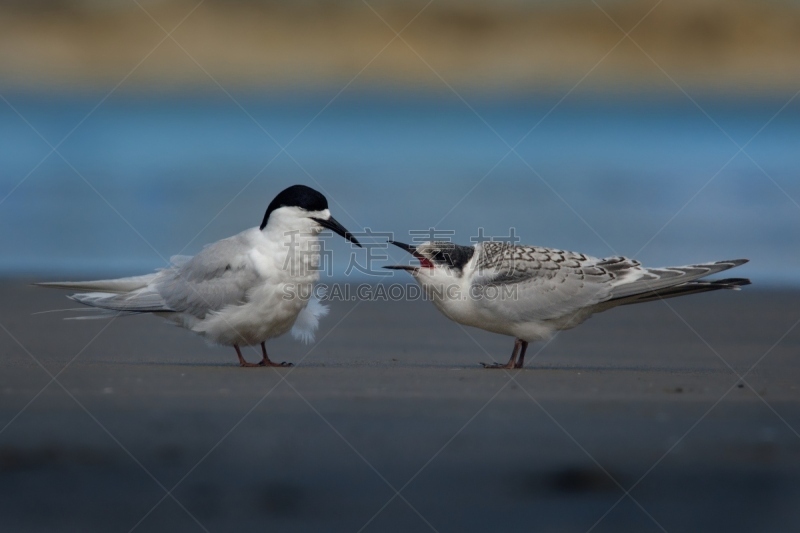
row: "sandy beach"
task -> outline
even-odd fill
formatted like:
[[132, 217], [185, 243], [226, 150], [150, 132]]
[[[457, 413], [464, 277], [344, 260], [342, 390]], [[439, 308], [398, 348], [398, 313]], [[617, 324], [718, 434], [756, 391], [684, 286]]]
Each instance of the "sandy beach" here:
[[232, 349], [207, 346], [203, 340], [152, 317], [128, 317], [110, 321], [62, 321], [62, 314], [31, 314], [71, 306], [62, 293], [34, 288], [21, 281], [2, 282], [0, 386], [0, 529], [7, 531], [406, 531], [796, 531], [799, 525], [800, 424], [800, 370], [797, 292], [749, 289], [618, 309], [598, 316], [544, 346], [531, 346], [525, 370], [510, 373], [480, 369], [479, 361], [507, 359], [512, 340], [452, 324], [425, 302], [333, 302], [315, 344], [306, 346], [284, 337], [268, 343], [272, 358], [298, 364], [287, 370], [238, 368]]

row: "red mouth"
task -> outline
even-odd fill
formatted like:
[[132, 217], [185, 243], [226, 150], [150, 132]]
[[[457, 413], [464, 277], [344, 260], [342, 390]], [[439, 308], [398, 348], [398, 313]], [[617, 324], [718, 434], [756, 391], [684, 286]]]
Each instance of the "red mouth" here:
[[414, 254], [413, 252], [414, 257], [418, 259], [420, 263], [420, 268], [428, 268], [432, 269], [434, 268], [434, 264], [429, 260], [425, 257], [415, 252]]

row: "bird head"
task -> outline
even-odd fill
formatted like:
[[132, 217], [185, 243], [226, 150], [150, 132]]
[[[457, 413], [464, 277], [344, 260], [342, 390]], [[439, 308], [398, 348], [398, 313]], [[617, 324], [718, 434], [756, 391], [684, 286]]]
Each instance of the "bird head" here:
[[357, 239], [338, 222], [332, 216], [328, 208], [327, 200], [323, 194], [309, 187], [302, 185], [294, 185], [280, 192], [269, 205], [264, 216], [260, 229], [271, 228], [286, 232], [293, 231], [307, 232], [316, 235], [324, 229], [329, 229], [357, 246], [362, 247]]
[[388, 269], [405, 270], [420, 281], [427, 279], [461, 278], [464, 273], [464, 268], [474, 255], [474, 247], [462, 246], [449, 242], [437, 241], [427, 242], [414, 246], [391, 240], [390, 243], [410, 253], [419, 261], [419, 265], [393, 265], [383, 267]]

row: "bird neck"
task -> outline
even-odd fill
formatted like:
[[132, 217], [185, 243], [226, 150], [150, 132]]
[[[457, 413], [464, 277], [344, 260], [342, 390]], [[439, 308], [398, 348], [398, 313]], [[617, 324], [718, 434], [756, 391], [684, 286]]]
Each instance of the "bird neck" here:
[[274, 259], [274, 268], [283, 273], [286, 278], [298, 282], [313, 282], [319, 278], [319, 273], [323, 266], [321, 256], [324, 251], [323, 242], [318, 239], [319, 227], [309, 219], [284, 220], [283, 218], [274, 217], [274, 212], [268, 224], [260, 231], [271, 250], [271, 255]]

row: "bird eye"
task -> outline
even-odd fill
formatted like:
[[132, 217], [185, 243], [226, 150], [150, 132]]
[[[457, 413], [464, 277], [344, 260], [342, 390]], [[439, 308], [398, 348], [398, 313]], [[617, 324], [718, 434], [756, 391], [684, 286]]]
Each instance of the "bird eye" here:
[[454, 266], [454, 263], [451, 251], [442, 249], [438, 249], [431, 253], [431, 259], [437, 262], [441, 263], [445, 263], [451, 266]]

